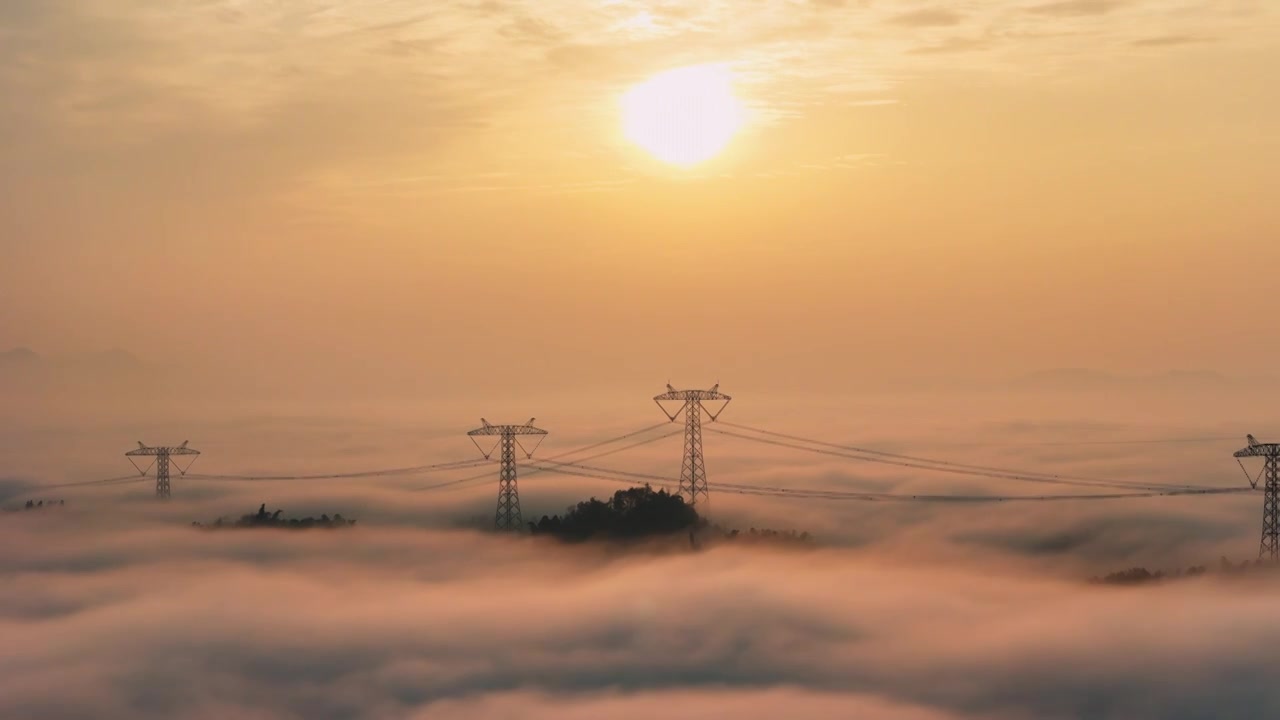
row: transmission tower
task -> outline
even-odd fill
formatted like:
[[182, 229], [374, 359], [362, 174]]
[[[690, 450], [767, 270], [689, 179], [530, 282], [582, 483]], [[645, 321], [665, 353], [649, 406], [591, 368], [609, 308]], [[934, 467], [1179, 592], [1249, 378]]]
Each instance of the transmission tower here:
[[[501, 531], [519, 531], [523, 528], [517, 484], [515, 449], [518, 445], [529, 459], [548, 432], [533, 426], [534, 417], [523, 425], [493, 425], [482, 417], [482, 427], [467, 433], [484, 457], [488, 459], [496, 448], [501, 447], [498, 497], [495, 515], [495, 527]], [[498, 436], [498, 442], [487, 451], [475, 439], [484, 436]], [[525, 449], [518, 436], [536, 436], [537, 440], [531, 448]]]
[[[673, 423], [682, 411], [685, 416], [685, 429], [684, 448], [679, 489], [679, 494], [687, 499], [690, 505], [696, 506], [700, 498], [706, 503], [709, 499], [701, 429], [703, 413], [713, 422], [717, 419], [731, 400], [730, 396], [720, 393], [717, 384], [709, 390], [678, 390], [667, 384], [667, 392], [654, 398], [656, 404]], [[713, 412], [705, 407], [703, 403], [718, 403], [723, 403]], [[669, 404], [679, 402], [678, 407]]]
[[169, 499], [171, 495], [170, 468], [172, 456], [191, 456], [191, 460], [184, 469], [174, 460], [173, 465], [178, 465], [179, 474], [184, 476], [190, 466], [200, 454], [199, 451], [187, 447], [189, 441], [184, 441], [180, 446], [172, 447], [149, 447], [138, 441], [138, 449], [126, 453], [125, 455], [144, 477], [151, 466], [144, 468], [138, 466], [135, 457], [155, 457], [152, 463], [156, 469], [156, 497], [165, 500]]
[[1260, 443], [1251, 435], [1247, 435], [1248, 446], [1233, 454], [1244, 470], [1243, 457], [1263, 457], [1264, 465], [1256, 477], [1250, 476], [1246, 468], [1245, 473], [1249, 478], [1251, 486], [1256, 489], [1260, 481], [1264, 483], [1263, 521], [1259, 553], [1259, 558], [1274, 561], [1280, 556], [1280, 444], [1272, 443]]

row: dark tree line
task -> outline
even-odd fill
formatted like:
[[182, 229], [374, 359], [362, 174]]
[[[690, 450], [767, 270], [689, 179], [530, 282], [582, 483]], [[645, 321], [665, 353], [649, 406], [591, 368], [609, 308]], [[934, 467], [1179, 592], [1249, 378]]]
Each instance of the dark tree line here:
[[692, 506], [687, 505], [682, 497], [670, 494], [665, 490], [656, 491], [647, 485], [618, 491], [609, 499], [604, 501], [593, 498], [568, 508], [563, 515], [544, 516], [538, 521], [528, 523], [531, 534], [549, 536], [568, 541], [582, 541], [592, 539], [626, 540], [688, 532], [698, 528], [702, 521]]
[[267, 513], [264, 502], [256, 513], [247, 514], [235, 521], [225, 518], [219, 518], [208, 525], [194, 521], [193, 526], [208, 529], [241, 528], [273, 528], [286, 529], [339, 528], [353, 526], [357, 522], [353, 519], [346, 519], [339, 513], [331, 517], [325, 513], [321, 517], [291, 518], [282, 518], [280, 509]]
[[1152, 571], [1142, 567], [1136, 567], [1121, 571], [1111, 573], [1101, 577], [1092, 578], [1091, 582], [1099, 584], [1118, 585], [1134, 585], [1151, 583], [1171, 579], [1177, 579], [1187, 577], [1196, 577], [1204, 574], [1207, 569], [1203, 566], [1193, 566], [1184, 570], [1165, 571], [1161, 570]]
[[807, 532], [800, 532], [791, 530], [758, 529], [753, 527], [744, 533], [736, 529], [725, 530], [716, 526], [722, 538], [728, 541], [747, 543], [757, 543], [800, 546], [810, 546], [814, 544], [814, 538]]
[[807, 533], [751, 528], [747, 533], [711, 525], [679, 496], [646, 485], [617, 491], [612, 497], [605, 500], [593, 498], [570, 507], [562, 515], [544, 516], [536, 522], [528, 523], [531, 534], [553, 537], [568, 542], [595, 540], [625, 541], [667, 536], [688, 535], [690, 545], [694, 547], [721, 542], [735, 542], [801, 546], [813, 544], [813, 538]]
[[1242, 561], [1236, 565], [1223, 556], [1219, 562], [1217, 570], [1213, 571], [1202, 565], [1168, 571], [1162, 570], [1152, 571], [1142, 567], [1136, 567], [1092, 578], [1091, 582], [1096, 584], [1117, 585], [1137, 585], [1197, 577], [1208, 574], [1225, 575], [1242, 575], [1275, 570], [1279, 567], [1276, 563], [1261, 559], [1254, 561]]

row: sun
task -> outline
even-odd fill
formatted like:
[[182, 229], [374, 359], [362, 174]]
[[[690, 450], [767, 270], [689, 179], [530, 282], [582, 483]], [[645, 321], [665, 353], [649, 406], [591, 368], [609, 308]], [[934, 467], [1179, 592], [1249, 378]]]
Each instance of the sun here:
[[661, 161], [681, 167], [688, 167], [712, 158], [725, 148], [742, 125], [744, 113], [740, 102], [733, 94], [732, 76], [726, 68], [716, 65], [700, 65], [674, 69], [661, 73], [629, 89], [622, 98], [623, 128], [626, 137]]

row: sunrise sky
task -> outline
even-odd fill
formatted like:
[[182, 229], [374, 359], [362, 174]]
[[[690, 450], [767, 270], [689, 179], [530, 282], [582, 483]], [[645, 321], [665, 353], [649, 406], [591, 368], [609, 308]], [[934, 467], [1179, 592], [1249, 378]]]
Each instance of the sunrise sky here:
[[[890, 720], [1001, 720], [1280, 717], [1274, 672], [1280, 583], [1230, 564], [1258, 558], [1261, 499], [1231, 457], [1249, 434], [1279, 442], [1280, 201], [1280, 2], [1248, 0], [0, 0], [0, 718], [493, 720], [871, 718]], [[709, 492], [695, 509], [717, 525], [627, 545], [493, 533], [498, 473], [465, 435], [482, 422], [538, 422], [548, 441], [517, 467], [525, 523], [638, 483], [679, 486], [685, 430], [653, 406], [668, 381], [681, 389], [719, 386], [734, 399], [703, 437]], [[202, 454], [164, 502], [123, 453], [186, 440]], [[260, 507], [292, 517], [339, 513], [359, 523], [339, 530], [195, 529]], [[1208, 573], [1123, 588], [1087, 580], [1132, 567]], [[810, 534], [808, 543], [749, 542], [749, 527]]]
[[[1267, 372], [1280, 352], [1258, 323], [1280, 309], [1265, 269], [1280, 258], [1273, 188], [1280, 184], [1277, 11], [1265, 0], [1080, 0], [952, 3], [791, 0], [686, 3], [633, 1], [281, 2], [234, 0], [173, 4], [111, 0], [8, 0], [0, 11], [0, 281], [0, 344], [57, 354], [121, 347], [196, 378], [217, 375], [322, 385], [353, 373], [474, 386], [518, 357], [527, 382], [573, 384], [676, 380], [826, 386], [893, 376], [993, 377], [1076, 365], [1125, 372], [1201, 369], [1249, 375]], [[663, 163], [626, 138], [621, 102], [628, 89], [665, 70], [709, 64], [728, 71], [743, 112], [742, 128], [715, 157], [684, 169]]]

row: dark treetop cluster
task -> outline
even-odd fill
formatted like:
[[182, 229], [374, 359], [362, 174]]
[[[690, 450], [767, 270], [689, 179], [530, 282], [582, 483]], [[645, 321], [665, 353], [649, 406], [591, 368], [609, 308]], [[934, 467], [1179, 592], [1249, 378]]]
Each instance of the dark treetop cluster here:
[[1259, 574], [1276, 570], [1280, 565], [1264, 559], [1253, 561], [1245, 561], [1235, 564], [1223, 556], [1220, 560], [1217, 571], [1211, 571], [1205, 566], [1193, 566], [1183, 570], [1177, 569], [1170, 571], [1158, 570], [1152, 571], [1141, 567], [1137, 567], [1090, 579], [1092, 583], [1111, 585], [1138, 585], [1173, 580], [1193, 578], [1208, 574], [1238, 576]]
[[337, 513], [332, 518], [325, 513], [319, 517], [293, 518], [281, 518], [282, 510], [278, 509], [271, 513], [267, 513], [264, 502], [256, 513], [247, 514], [235, 521], [225, 518], [220, 518], [207, 525], [194, 521], [193, 526], [209, 529], [238, 528], [242, 529], [253, 528], [303, 529], [322, 528], [338, 528], [354, 526], [356, 520], [348, 519]]
[[723, 540], [750, 544], [756, 543], [776, 545], [809, 546], [814, 545], [814, 540], [810, 533], [791, 530], [782, 530], [750, 528], [747, 532], [741, 532], [737, 529], [727, 530], [716, 526], [719, 535]]
[[794, 545], [812, 545], [812, 537], [807, 533], [751, 528], [747, 533], [710, 525], [680, 496], [645, 485], [618, 491], [606, 501], [592, 498], [567, 509], [563, 515], [543, 516], [539, 521], [528, 524], [532, 534], [547, 536], [570, 542], [593, 540], [624, 541], [687, 534], [695, 547], [705, 542], [731, 542]]
[[701, 521], [696, 511], [679, 496], [670, 494], [665, 490], [656, 491], [647, 485], [618, 491], [607, 501], [592, 498], [567, 509], [563, 515], [543, 516], [537, 523], [529, 522], [530, 532], [535, 535], [545, 535], [568, 541], [581, 541], [591, 539], [626, 540], [673, 534], [690, 531], [698, 527]]

